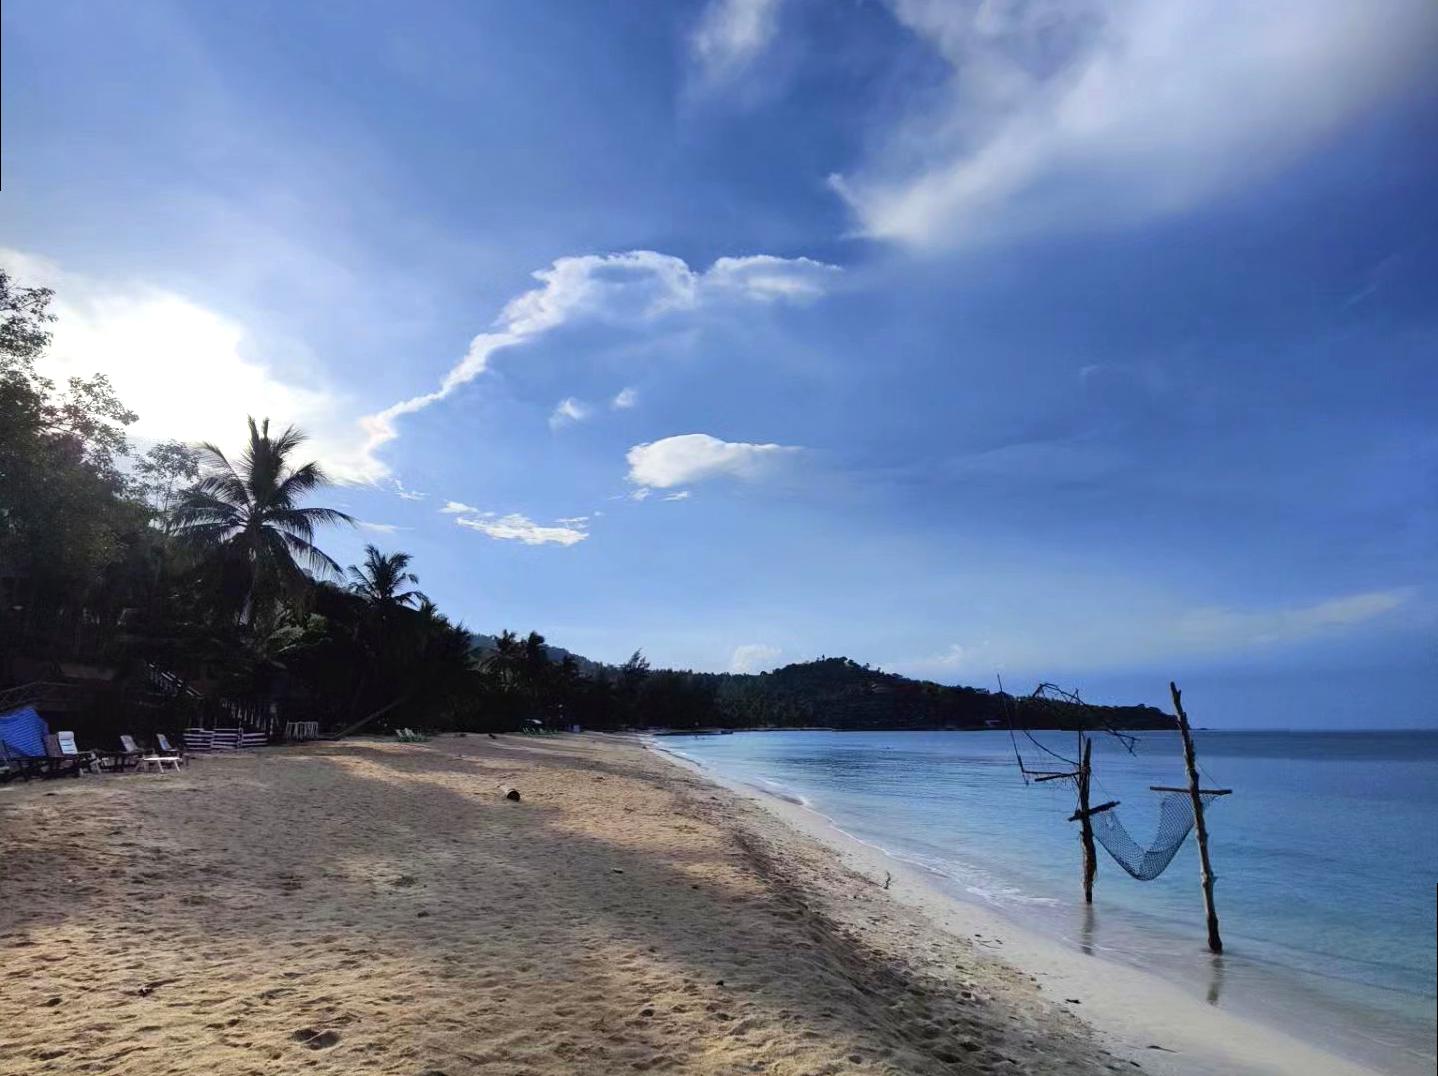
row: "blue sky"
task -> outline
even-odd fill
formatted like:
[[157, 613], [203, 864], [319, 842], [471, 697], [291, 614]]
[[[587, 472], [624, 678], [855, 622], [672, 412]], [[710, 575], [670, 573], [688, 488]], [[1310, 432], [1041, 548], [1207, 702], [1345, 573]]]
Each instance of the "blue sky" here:
[[1051, 678], [1106, 699], [1162, 701], [1168, 678], [1179, 678], [1199, 720], [1219, 724], [1433, 724], [1438, 534], [1438, 249], [1438, 72], [1438, 15], [1427, 1], [1212, 3], [710, 0], [698, 3], [98, 4], [13, 0], [4, 7], [3, 265], [60, 293], [54, 371], [107, 371], [140, 417], [137, 438], [236, 440], [247, 412], [301, 424], [343, 486], [331, 496], [366, 523], [323, 543], [345, 563], [368, 541], [413, 552], [426, 591], [475, 630], [538, 628], [559, 645], [612, 662], [641, 646], [657, 665], [751, 670], [832, 653], [939, 680], [1020, 687]]

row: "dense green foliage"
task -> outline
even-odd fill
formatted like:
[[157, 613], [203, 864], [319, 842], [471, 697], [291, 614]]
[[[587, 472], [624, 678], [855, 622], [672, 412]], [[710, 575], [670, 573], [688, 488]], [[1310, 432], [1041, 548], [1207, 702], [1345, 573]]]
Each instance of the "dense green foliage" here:
[[[104, 672], [86, 713], [69, 712], [70, 724], [99, 737], [207, 721], [277, 727], [290, 720], [316, 720], [330, 730], [348, 729], [379, 713], [376, 725], [497, 732], [541, 723], [591, 727], [709, 727], [972, 728], [1017, 716], [1030, 727], [1052, 727], [1094, 718], [1075, 707], [1018, 703], [1004, 695], [909, 680], [835, 657], [753, 676], [653, 670], [638, 651], [617, 669], [551, 650], [539, 634], [479, 637], [452, 623], [420, 592], [409, 554], [366, 547], [364, 563], [344, 570], [320, 548], [321, 529], [353, 522], [336, 509], [310, 503], [329, 483], [318, 464], [301, 459], [305, 435], [292, 427], [271, 434], [269, 420], [250, 420], [245, 450], [233, 460], [213, 444], [162, 443], [134, 457], [124, 431], [135, 419], [100, 375], [59, 387], [38, 373], [35, 362], [49, 342], [49, 290], [19, 287], [0, 271], [0, 690], [27, 681], [57, 680], [82, 665]], [[1169, 723], [1156, 709], [1107, 710], [1104, 719], [1133, 728]]]
[[870, 668], [840, 656], [789, 666], [761, 674], [711, 674], [663, 671], [652, 675], [640, 700], [640, 711], [646, 723], [680, 728], [817, 727], [848, 729], [969, 729], [1015, 725], [1031, 728], [1092, 728], [1102, 723], [1125, 728], [1172, 728], [1174, 719], [1151, 707], [1086, 707], [1060, 701], [1019, 698], [974, 688], [918, 681]]

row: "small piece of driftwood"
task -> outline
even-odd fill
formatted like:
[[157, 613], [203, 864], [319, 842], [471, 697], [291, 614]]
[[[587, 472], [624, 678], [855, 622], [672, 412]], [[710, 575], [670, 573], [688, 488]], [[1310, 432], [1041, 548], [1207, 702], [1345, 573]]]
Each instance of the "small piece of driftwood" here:
[[521, 800], [521, 795], [518, 789], [510, 786], [501, 785], [500, 788], [501, 793], [505, 799], [517, 802]]
[[1109, 801], [1105, 803], [1087, 810], [1083, 809], [1077, 810], [1069, 817], [1068, 822], [1079, 821], [1086, 817], [1098, 814], [1112, 809], [1120, 805], [1120, 801]]

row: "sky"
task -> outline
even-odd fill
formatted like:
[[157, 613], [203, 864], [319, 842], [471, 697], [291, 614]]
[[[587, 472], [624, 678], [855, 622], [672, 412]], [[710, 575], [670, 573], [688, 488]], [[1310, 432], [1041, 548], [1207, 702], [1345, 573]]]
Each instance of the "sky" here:
[[1196, 723], [1224, 727], [1438, 725], [1438, 665], [1438, 198], [1438, 8], [1428, 0], [1170, 0], [726, 0], [495, 4], [13, 0], [4, 4], [0, 267], [58, 293], [50, 373], [106, 373], [139, 417], [131, 438], [240, 441], [248, 414], [299, 425], [338, 484], [327, 497], [363, 522], [320, 539], [341, 564], [359, 560], [365, 543], [411, 552], [426, 593], [474, 631], [539, 630], [558, 646], [613, 663], [641, 648], [655, 665], [746, 672], [836, 654], [907, 675], [1021, 691], [1049, 679], [1101, 701], [1161, 703], [1175, 678]]

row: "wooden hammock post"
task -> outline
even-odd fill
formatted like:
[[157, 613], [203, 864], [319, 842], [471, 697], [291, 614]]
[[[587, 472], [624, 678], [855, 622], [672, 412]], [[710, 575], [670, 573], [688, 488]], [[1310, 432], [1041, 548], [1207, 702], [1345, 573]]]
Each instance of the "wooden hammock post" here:
[[1181, 703], [1181, 692], [1172, 681], [1170, 688], [1184, 750], [1185, 761], [1190, 784], [1189, 790], [1194, 818], [1201, 869], [1201, 878], [1207, 922], [1209, 950], [1217, 954], [1223, 951], [1213, 893], [1214, 879], [1208, 852], [1207, 832], [1199, 778], [1189, 723]]
[[1085, 902], [1090, 905], [1093, 900], [1093, 884], [1095, 879], [1097, 862], [1090, 808], [1090, 785], [1092, 738], [1084, 738], [1077, 783], [1083, 854], [1083, 885]]

